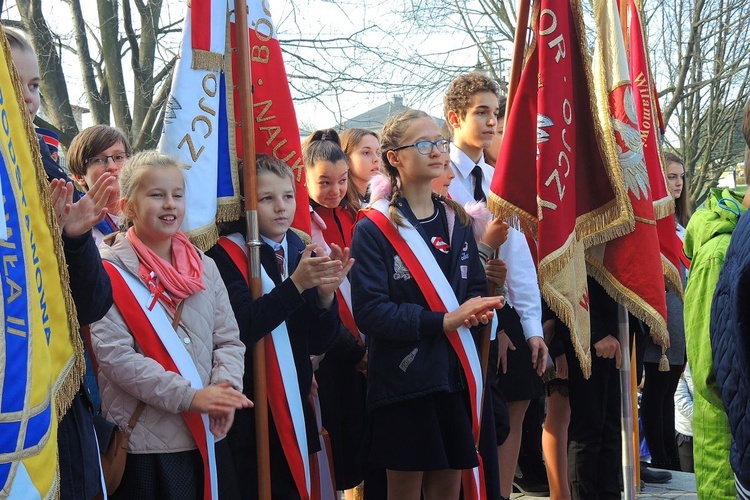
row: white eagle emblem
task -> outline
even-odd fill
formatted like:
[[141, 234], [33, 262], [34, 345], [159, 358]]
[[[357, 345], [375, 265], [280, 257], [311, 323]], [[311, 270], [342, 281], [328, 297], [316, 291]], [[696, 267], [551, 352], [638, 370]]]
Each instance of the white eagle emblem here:
[[397, 254], [394, 258], [394, 270], [393, 279], [396, 280], [402, 279], [406, 281], [412, 278], [412, 277], [408, 269]]
[[[623, 173], [624, 184], [637, 200], [641, 200], [641, 193], [648, 199], [650, 186], [644, 156], [642, 138], [639, 130], [631, 125], [613, 117], [613, 125], [616, 135], [619, 135], [626, 148], [617, 143], [617, 150]], [[623, 101], [624, 110], [630, 123], [638, 123], [631, 87], [626, 87]]]

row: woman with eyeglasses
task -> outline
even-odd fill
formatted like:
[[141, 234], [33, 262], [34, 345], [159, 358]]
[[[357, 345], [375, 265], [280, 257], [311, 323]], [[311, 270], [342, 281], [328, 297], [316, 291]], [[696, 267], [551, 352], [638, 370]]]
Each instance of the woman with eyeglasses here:
[[[87, 190], [106, 172], [117, 178], [121, 169], [125, 162], [133, 153], [129, 142], [125, 135], [117, 129], [106, 125], [95, 125], [84, 130], [73, 139], [68, 150], [68, 165], [72, 176], [80, 186]], [[97, 245], [101, 244], [106, 235], [116, 232], [120, 227], [119, 190], [107, 206], [107, 214], [104, 220], [95, 226], [92, 233]], [[115, 183], [115, 190], [119, 189]]]
[[[380, 133], [384, 170], [390, 181], [390, 194], [372, 194], [373, 201], [356, 227], [352, 242], [352, 254], [356, 262], [351, 271], [353, 316], [366, 338], [369, 347], [367, 406], [369, 419], [365, 455], [370, 467], [386, 469], [388, 499], [459, 499], [462, 473], [470, 474], [479, 465], [475, 440], [478, 430], [478, 397], [482, 392], [482, 379], [477, 350], [470, 330], [490, 322], [496, 308], [502, 307], [502, 297], [487, 297], [487, 282], [472, 230], [472, 219], [459, 204], [432, 191], [432, 181], [443, 173], [449, 145], [434, 120], [423, 111], [407, 110], [388, 120]], [[465, 490], [463, 498], [478, 498], [482, 495]], [[480, 486], [470, 479], [465, 487]]]

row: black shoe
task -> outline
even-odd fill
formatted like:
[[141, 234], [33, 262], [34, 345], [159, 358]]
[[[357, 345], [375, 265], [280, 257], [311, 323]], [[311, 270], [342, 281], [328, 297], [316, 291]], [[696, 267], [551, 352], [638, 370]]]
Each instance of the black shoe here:
[[646, 465], [642, 463], [640, 467], [640, 476], [642, 480], [646, 483], [657, 484], [662, 484], [668, 482], [672, 479], [672, 474], [668, 471], [652, 469]]
[[514, 491], [520, 492], [527, 496], [538, 497], [548, 497], [550, 493], [548, 484], [525, 479], [526, 478], [516, 476], [513, 483]]

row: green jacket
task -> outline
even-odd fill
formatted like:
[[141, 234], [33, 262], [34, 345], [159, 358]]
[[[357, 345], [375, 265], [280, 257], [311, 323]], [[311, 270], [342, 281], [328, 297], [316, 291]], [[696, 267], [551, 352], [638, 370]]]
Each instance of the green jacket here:
[[693, 420], [695, 473], [698, 497], [709, 499], [734, 499], [736, 495], [733, 472], [729, 462], [731, 434], [727, 416], [715, 380], [712, 364], [712, 355], [709, 328], [712, 300], [733, 231], [741, 213], [745, 211], [741, 196], [729, 190], [712, 189], [705, 208], [698, 210], [691, 219], [686, 229], [684, 251], [691, 263], [684, 299], [684, 320], [687, 352], [694, 383], [694, 405]]

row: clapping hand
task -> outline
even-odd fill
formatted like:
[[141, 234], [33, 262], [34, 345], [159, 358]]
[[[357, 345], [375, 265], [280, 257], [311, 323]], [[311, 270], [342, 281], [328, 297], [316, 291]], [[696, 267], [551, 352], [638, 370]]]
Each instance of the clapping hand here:
[[86, 195], [76, 202], [72, 202], [74, 190], [72, 183], [57, 179], [53, 180], [50, 184], [50, 195], [53, 209], [56, 215], [61, 231], [68, 236], [77, 237], [82, 235], [89, 231], [97, 224], [103, 220], [107, 212], [106, 207], [111, 200], [111, 196], [115, 195], [117, 179], [109, 173], [103, 173], [93, 185]]
[[339, 262], [341, 265], [333, 276], [337, 279], [324, 284], [318, 285], [318, 290], [320, 295], [330, 295], [334, 293], [348, 273], [354, 263], [354, 259], [350, 258], [350, 250], [347, 246], [342, 250], [337, 244], [331, 244], [331, 251], [328, 257], [333, 261]]

